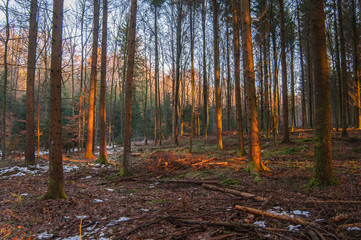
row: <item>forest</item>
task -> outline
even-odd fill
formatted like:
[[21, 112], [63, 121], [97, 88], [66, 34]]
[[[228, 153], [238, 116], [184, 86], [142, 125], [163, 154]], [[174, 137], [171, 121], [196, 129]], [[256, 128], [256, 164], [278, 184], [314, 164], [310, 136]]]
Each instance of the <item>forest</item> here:
[[0, 9], [0, 239], [216, 239], [361, 239], [361, 0], [65, 0], [1, 0]]

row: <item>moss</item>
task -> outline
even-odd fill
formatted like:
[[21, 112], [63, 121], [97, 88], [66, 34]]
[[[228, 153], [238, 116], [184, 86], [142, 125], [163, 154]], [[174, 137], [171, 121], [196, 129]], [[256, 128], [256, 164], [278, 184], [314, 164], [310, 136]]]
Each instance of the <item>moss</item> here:
[[103, 156], [99, 156], [98, 159], [94, 162], [102, 165], [108, 165], [109, 163], [107, 159], [107, 156], [105, 155], [101, 155]]
[[64, 191], [63, 183], [62, 181], [51, 178], [49, 178], [49, 182], [47, 191], [44, 196], [40, 197], [40, 200], [55, 199], [67, 199], [67, 197]]

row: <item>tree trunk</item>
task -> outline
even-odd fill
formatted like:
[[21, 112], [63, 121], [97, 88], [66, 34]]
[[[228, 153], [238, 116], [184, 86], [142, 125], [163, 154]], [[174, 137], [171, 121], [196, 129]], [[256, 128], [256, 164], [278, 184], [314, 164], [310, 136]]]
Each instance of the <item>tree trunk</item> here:
[[131, 5], [130, 30], [129, 28], [128, 54], [128, 66], [127, 71], [126, 94], [126, 111], [125, 118], [124, 141], [124, 150], [120, 174], [123, 175], [128, 175], [130, 172], [129, 165], [131, 154], [131, 131], [132, 127], [131, 123], [132, 117], [132, 92], [133, 88], [134, 66], [135, 53], [136, 27], [137, 1], [137, 0], [132, 0]]
[[283, 0], [279, 0], [280, 11], [280, 15], [281, 41], [281, 50], [282, 72], [282, 96], [283, 118], [283, 125], [284, 137], [283, 141], [284, 143], [288, 143], [290, 142], [288, 120], [289, 120], [288, 113], [288, 96], [287, 77], [286, 48], [285, 37], [285, 33], [284, 12], [284, 7]]
[[216, 0], [212, 0], [213, 19], [214, 51], [214, 74], [215, 84], [216, 106], [216, 112], [217, 134], [217, 139], [218, 147], [219, 149], [223, 149], [222, 137], [222, 118], [221, 97], [220, 75], [219, 55], [218, 36], [219, 29], [218, 20], [218, 4]]
[[357, 123], [357, 127], [361, 130], [361, 114], [360, 83], [360, 78], [361, 72], [360, 74], [359, 57], [359, 52], [358, 48], [359, 42], [359, 37], [357, 29], [356, 7], [354, 0], [351, 0], [352, 4], [352, 20], [353, 40], [353, 56], [354, 60], [353, 64], [354, 80], [356, 88], [355, 93], [356, 99], [355, 97], [356, 102], [355, 106], [356, 106]]
[[253, 52], [252, 44], [251, 23], [250, 4], [249, 0], [241, 0], [241, 15], [242, 29], [243, 51], [243, 59], [245, 75], [245, 80], [247, 95], [248, 114], [249, 138], [249, 144], [250, 148], [249, 153], [250, 164], [249, 169], [252, 171], [266, 171], [269, 169], [264, 166], [262, 161], [261, 154], [260, 144], [259, 139], [259, 134], [256, 102], [255, 79]]
[[61, 99], [62, 77], [62, 33], [63, 11], [63, 0], [54, 1], [53, 8], [52, 46], [51, 59], [50, 91], [50, 116], [49, 145], [49, 180], [47, 192], [41, 199], [52, 199], [67, 198], [64, 191], [64, 180], [62, 158], [62, 136], [61, 113]]
[[97, 53], [98, 43], [99, 21], [99, 0], [93, 0], [94, 8], [93, 31], [92, 57], [91, 68], [91, 75], [89, 93], [88, 119], [87, 134], [86, 150], [84, 158], [88, 159], [94, 159], [93, 151], [94, 129], [94, 119], [95, 111], [94, 107], [95, 103], [96, 85], [97, 71]]
[[239, 23], [238, 18], [239, 14], [238, 12], [239, 0], [232, 0], [233, 22], [233, 34], [234, 56], [234, 63], [235, 68], [234, 72], [235, 80], [235, 87], [236, 107], [236, 111], [237, 113], [236, 118], [237, 122], [238, 140], [238, 150], [240, 155], [244, 155], [245, 153], [244, 147], [243, 130], [242, 108], [240, 80], [240, 57], [239, 34]]
[[107, 134], [106, 119], [106, 81], [107, 49], [107, 23], [108, 11], [107, 0], [103, 0], [103, 8], [102, 31], [102, 41], [101, 64], [101, 80], [100, 85], [101, 83], [100, 96], [100, 152], [98, 157], [97, 162], [101, 164], [107, 164], [107, 143], [106, 138]]
[[339, 28], [340, 34], [340, 42], [341, 64], [341, 71], [342, 93], [341, 99], [342, 109], [342, 116], [341, 120], [342, 130], [341, 136], [343, 137], [347, 137], [348, 136], [347, 131], [347, 108], [346, 100], [347, 98], [347, 77], [346, 60], [345, 41], [344, 36], [343, 19], [342, 6], [342, 2], [339, 0], [337, 0], [338, 18]]
[[205, 139], [207, 139], [208, 135], [209, 117], [209, 113], [208, 92], [208, 88], [207, 71], [206, 50], [206, 9], [205, 4], [206, 0], [205, 0], [203, 1], [202, 2], [202, 27], [203, 47], [203, 98], [204, 104], [204, 131]]
[[311, 48], [313, 63], [313, 72], [315, 81], [316, 95], [316, 100], [315, 98], [317, 108], [316, 115], [316, 138], [317, 142], [315, 145], [315, 158], [313, 178], [312, 183], [317, 186], [329, 185], [333, 182], [332, 163], [331, 138], [331, 119], [330, 96], [330, 89], [328, 71], [328, 64], [326, 43], [325, 24], [323, 4], [323, 1], [317, 0], [310, 0], [310, 14], [309, 18], [311, 19], [311, 33], [312, 41]]
[[229, 43], [229, 25], [227, 20], [226, 25], [226, 49], [227, 67], [227, 130], [230, 131], [232, 130], [232, 120], [231, 101], [231, 81], [230, 66], [230, 62]]
[[181, 47], [181, 31], [182, 11], [182, 0], [179, 0], [177, 4], [177, 12], [178, 10], [177, 17], [177, 26], [176, 43], [177, 47], [176, 58], [176, 85], [175, 90], [174, 109], [175, 115], [174, 120], [175, 118], [174, 129], [174, 139], [175, 145], [179, 146], [178, 137], [178, 113], [179, 95], [180, 75], [180, 67]]
[[159, 122], [158, 110], [159, 100], [158, 102], [159, 86], [159, 66], [158, 47], [158, 40], [157, 21], [157, 5], [155, 2], [154, 11], [154, 25], [155, 53], [155, 73], [154, 77], [155, 87], [155, 108], [154, 137], [154, 144], [157, 145], [160, 138], [159, 133], [159, 127], [158, 120]]
[[26, 99], [27, 97], [26, 116], [26, 138], [25, 157], [25, 161], [27, 165], [35, 165], [34, 144], [34, 94], [36, 59], [37, 34], [37, 23], [36, 19], [37, 11], [37, 0], [32, 0], [30, 7], [30, 15], [29, 34], [28, 55], [27, 78]]
[[193, 139], [195, 124], [194, 114], [195, 108], [195, 93], [194, 66], [194, 47], [193, 28], [193, 4], [191, 3], [189, 3], [190, 17], [190, 32], [191, 52], [191, 97], [192, 105], [191, 120], [190, 139], [190, 152], [192, 152], [193, 143]]

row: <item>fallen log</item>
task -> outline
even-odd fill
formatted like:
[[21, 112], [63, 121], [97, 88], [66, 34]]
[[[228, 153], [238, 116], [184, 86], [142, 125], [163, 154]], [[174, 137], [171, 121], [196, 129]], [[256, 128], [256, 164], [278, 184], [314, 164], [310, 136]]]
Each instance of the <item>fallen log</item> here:
[[242, 211], [251, 213], [265, 217], [267, 217], [285, 221], [306, 226], [311, 225], [311, 223], [301, 218], [297, 217], [292, 217], [288, 215], [282, 214], [284, 215], [279, 215], [265, 211], [257, 209], [247, 207], [238, 205], [237, 204], [235, 208]]
[[263, 201], [263, 202], [267, 201], [267, 198], [266, 198], [249, 193], [243, 192], [237, 190], [225, 188], [218, 187], [213, 185], [206, 184], [202, 184], [202, 187], [206, 188], [206, 189], [223, 192], [228, 193], [235, 195], [244, 197], [245, 198], [251, 198], [258, 201]]

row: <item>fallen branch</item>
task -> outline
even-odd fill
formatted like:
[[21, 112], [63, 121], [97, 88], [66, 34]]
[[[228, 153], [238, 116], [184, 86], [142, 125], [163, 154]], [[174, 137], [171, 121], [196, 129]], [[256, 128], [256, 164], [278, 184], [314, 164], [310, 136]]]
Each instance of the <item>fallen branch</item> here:
[[354, 214], [343, 214], [345, 213], [337, 215], [334, 217], [332, 217], [332, 221], [334, 222], [338, 222], [343, 220], [351, 218], [353, 215], [356, 215]]
[[285, 221], [290, 222], [296, 224], [300, 224], [306, 226], [311, 225], [311, 223], [301, 218], [296, 217], [292, 217], [288, 215], [282, 214], [284, 215], [279, 215], [265, 211], [257, 209], [247, 207], [238, 205], [236, 205], [236, 209], [242, 211], [251, 213], [265, 217], [267, 217]]
[[264, 227], [253, 224], [243, 224], [238, 222], [234, 222], [214, 221], [207, 221], [188, 219], [176, 217], [170, 216], [165, 219], [170, 220], [172, 220], [190, 224], [195, 224], [213, 226], [224, 227], [239, 228], [243, 228], [250, 229], [248, 228], [257, 229], [262, 229], [268, 231], [288, 232], [289, 232], [289, 230], [283, 229], [279, 229]]
[[361, 222], [357, 223], [349, 224], [340, 225], [339, 228], [347, 230], [350, 229], [354, 228], [361, 229]]
[[206, 188], [206, 189], [223, 192], [228, 193], [235, 195], [244, 197], [245, 198], [251, 198], [258, 201], [263, 201], [263, 202], [267, 201], [267, 198], [266, 198], [249, 193], [243, 192], [237, 190], [225, 188], [218, 187], [213, 185], [206, 184], [202, 184], [202, 187]]

